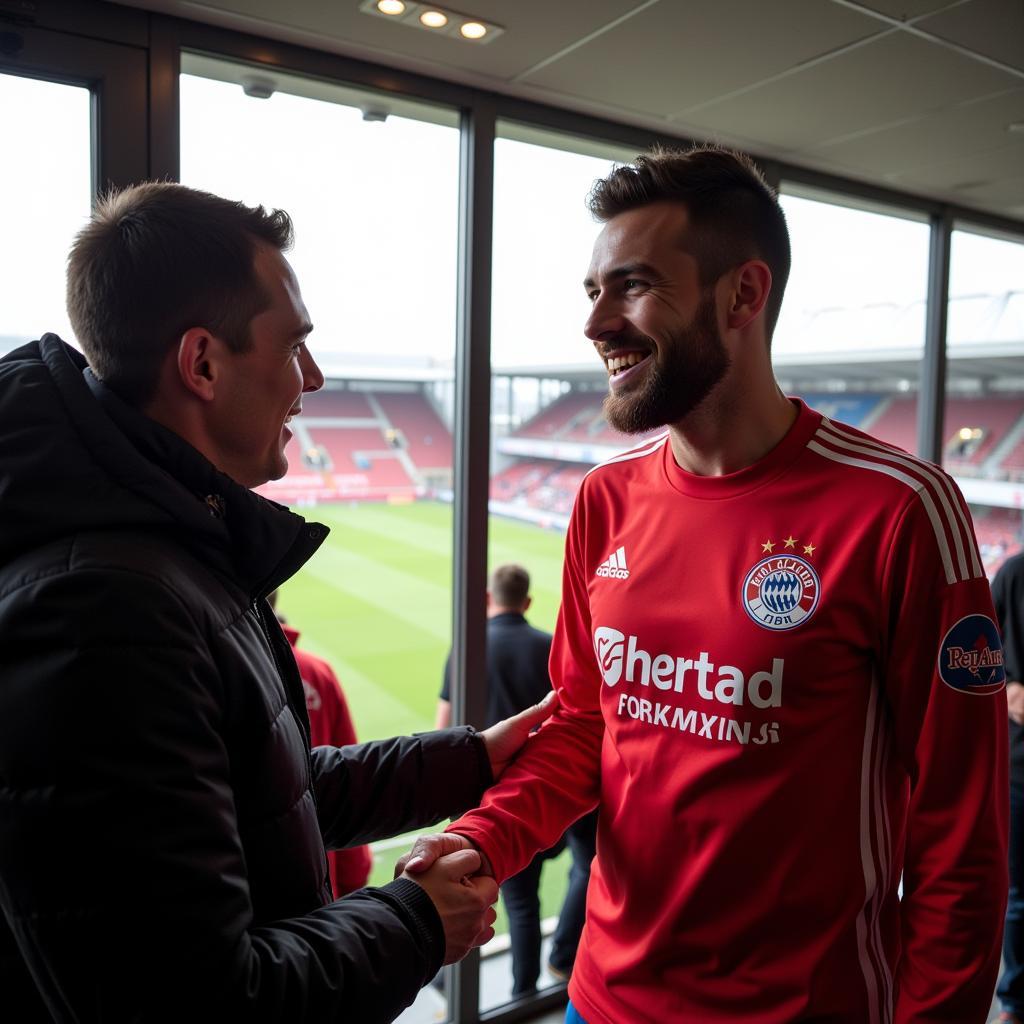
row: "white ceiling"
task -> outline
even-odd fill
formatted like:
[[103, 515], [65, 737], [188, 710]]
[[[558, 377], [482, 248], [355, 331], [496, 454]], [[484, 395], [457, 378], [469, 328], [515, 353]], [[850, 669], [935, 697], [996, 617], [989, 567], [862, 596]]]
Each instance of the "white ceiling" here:
[[541, 0], [457, 0], [456, 10], [499, 24], [505, 31], [484, 46], [361, 13], [356, 0], [127, 0], [130, 5], [247, 31], [669, 133], [724, 142], [769, 157], [1024, 220], [1024, 0]]

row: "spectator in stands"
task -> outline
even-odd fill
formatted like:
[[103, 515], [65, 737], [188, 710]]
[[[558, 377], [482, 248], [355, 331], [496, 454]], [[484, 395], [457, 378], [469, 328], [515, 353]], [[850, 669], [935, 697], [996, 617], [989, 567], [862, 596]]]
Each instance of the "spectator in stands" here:
[[498, 887], [486, 878], [466, 879], [481, 862], [473, 852], [443, 859], [423, 874], [332, 902], [323, 848], [366, 842], [449, 816], [476, 801], [547, 710], [538, 708], [478, 735], [466, 728], [347, 747], [311, 747], [301, 678], [265, 595], [297, 571], [324, 539], [327, 530], [259, 497], [249, 489], [285, 474], [289, 421], [324, 380], [305, 342], [312, 327], [285, 252], [292, 238], [290, 218], [169, 183], [146, 183], [104, 198], [74, 242], [67, 268], [70, 321], [87, 358], [50, 333], [0, 359], [0, 453], [0, 1002], [4, 1019], [22, 1024], [50, 1021], [262, 1021], [392, 1020], [438, 970], [490, 936]]
[[[556, 929], [549, 966], [557, 977], [564, 979], [570, 975], [584, 921], [585, 902], [591, 862], [595, 853], [596, 813], [591, 813], [569, 826], [564, 838], [547, 850], [537, 854], [525, 868], [502, 883], [501, 890], [508, 916], [513, 965], [513, 997], [522, 997], [535, 991], [540, 972], [542, 936], [538, 890], [544, 861], [560, 854], [568, 841], [573, 859], [570, 882]], [[551, 688], [548, 666], [552, 636], [530, 625], [525, 616], [531, 604], [529, 573], [521, 565], [508, 564], [497, 567], [490, 576], [487, 594], [487, 726], [542, 701]], [[439, 730], [451, 725], [451, 655], [445, 665], [435, 724]]]
[[1008, 705], [1010, 761], [1009, 892], [1003, 940], [1003, 970], [996, 992], [1002, 1008], [999, 1020], [1011, 1024], [1024, 1024], [1024, 554], [1018, 554], [1005, 561], [995, 576], [992, 586], [995, 607], [1003, 642], [1007, 678], [1006, 695]]
[[[297, 646], [300, 633], [287, 622], [277, 607], [277, 590], [268, 595], [268, 600], [292, 649], [304, 691], [306, 708], [309, 718], [311, 747], [324, 746], [345, 746], [357, 743], [356, 731], [345, 695], [337, 676], [327, 661]], [[365, 886], [372, 870], [372, 855], [369, 845], [358, 846], [328, 851], [327, 858], [333, 895], [337, 899]]]
[[580, 486], [567, 536], [562, 602], [549, 665], [561, 706], [479, 808], [454, 822], [445, 835], [417, 839], [411, 860], [418, 868], [453, 848], [478, 849], [498, 882], [516, 873], [581, 813], [599, 803], [598, 841], [583, 936], [570, 985], [570, 1021], [676, 1021], [985, 1022], [995, 984], [1006, 892], [1006, 715], [1002, 653], [991, 600], [963, 497], [943, 471], [785, 397], [774, 378], [770, 346], [790, 263], [788, 231], [777, 197], [748, 158], [718, 147], [656, 151], [614, 169], [591, 193], [591, 209], [603, 223], [585, 285], [592, 307], [585, 329], [609, 375], [606, 414], [615, 428], [636, 434], [667, 424], [666, 433], [593, 469]]

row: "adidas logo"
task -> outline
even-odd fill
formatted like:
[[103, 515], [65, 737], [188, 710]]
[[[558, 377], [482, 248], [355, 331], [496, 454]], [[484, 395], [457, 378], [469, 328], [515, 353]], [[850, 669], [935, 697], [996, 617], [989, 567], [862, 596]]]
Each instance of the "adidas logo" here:
[[627, 566], [625, 548], [621, 546], [604, 561], [600, 564], [596, 571], [598, 577], [621, 579], [627, 579], [630, 574]]

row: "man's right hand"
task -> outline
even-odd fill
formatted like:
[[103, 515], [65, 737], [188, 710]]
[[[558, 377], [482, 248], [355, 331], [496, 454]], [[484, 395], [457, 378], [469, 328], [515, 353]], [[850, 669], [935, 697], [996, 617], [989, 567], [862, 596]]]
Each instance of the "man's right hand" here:
[[427, 867], [414, 874], [404, 869], [401, 876], [416, 883], [426, 890], [439, 914], [445, 934], [446, 944], [444, 963], [450, 964], [462, 959], [473, 948], [489, 941], [494, 935], [493, 925], [496, 915], [493, 906], [498, 896], [498, 887], [493, 878], [482, 876], [472, 877], [480, 868], [480, 856], [474, 849], [461, 849], [437, 858]]
[[396, 862], [394, 878], [405, 872], [411, 875], [418, 875], [430, 868], [440, 857], [462, 850], [468, 850], [476, 852], [480, 861], [476, 874], [493, 876], [493, 869], [486, 855], [467, 839], [456, 833], [446, 832], [418, 836], [411, 850]]
[[1010, 719], [1019, 725], [1024, 725], [1024, 684], [1017, 681], [1011, 681], [1006, 683], [1006, 695], [1009, 715]]

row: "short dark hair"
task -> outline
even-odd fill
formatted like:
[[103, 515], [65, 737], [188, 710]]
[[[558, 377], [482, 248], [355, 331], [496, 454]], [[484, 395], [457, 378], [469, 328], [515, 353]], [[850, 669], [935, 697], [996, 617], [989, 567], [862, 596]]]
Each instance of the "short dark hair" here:
[[506, 564], [498, 567], [492, 572], [489, 583], [489, 589], [494, 603], [500, 607], [511, 608], [519, 608], [524, 605], [529, 595], [530, 583], [529, 573], [521, 566], [514, 564]]
[[626, 165], [617, 167], [605, 178], [597, 181], [588, 197], [587, 206], [595, 217], [604, 222], [623, 212], [665, 200], [682, 202], [689, 212], [691, 250], [698, 260], [702, 286], [714, 284], [726, 271], [751, 258], [763, 259], [771, 271], [773, 283], [766, 305], [766, 325], [769, 342], [776, 324], [790, 269], [790, 243], [785, 218], [776, 193], [750, 158], [743, 153], [710, 144], [684, 149], [655, 148]]
[[294, 240], [291, 220], [285, 211], [251, 207], [171, 182], [145, 182], [101, 197], [89, 222], [75, 238], [67, 265], [67, 305], [70, 323], [94, 372], [126, 401], [140, 406], [153, 397], [162, 361], [170, 347], [190, 328], [203, 327], [223, 338], [233, 351], [243, 352], [250, 346], [249, 323], [270, 302], [253, 269], [256, 244], [263, 242], [285, 252]]

